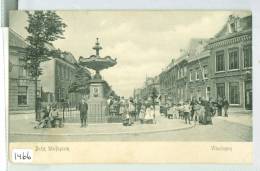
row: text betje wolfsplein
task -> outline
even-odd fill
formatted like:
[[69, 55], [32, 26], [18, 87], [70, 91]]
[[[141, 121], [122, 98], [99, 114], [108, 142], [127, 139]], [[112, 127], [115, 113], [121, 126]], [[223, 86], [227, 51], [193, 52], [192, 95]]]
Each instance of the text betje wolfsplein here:
[[35, 146], [35, 149], [34, 149], [37, 153], [38, 151], [41, 152], [48, 152], [46, 151], [51, 152], [49, 151], [56, 152], [69, 152], [70, 150], [70, 148], [66, 146], [65, 146], [49, 145], [47, 146]]

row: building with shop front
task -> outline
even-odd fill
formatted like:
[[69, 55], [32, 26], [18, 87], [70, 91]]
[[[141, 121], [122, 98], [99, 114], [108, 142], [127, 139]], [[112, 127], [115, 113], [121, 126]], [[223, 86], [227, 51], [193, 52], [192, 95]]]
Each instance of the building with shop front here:
[[228, 20], [224, 26], [216, 36], [209, 41], [208, 48], [210, 50], [211, 86], [211, 93], [213, 97], [218, 97], [227, 98], [231, 106], [241, 107], [248, 109], [252, 109], [252, 16], [240, 17], [230, 15]]
[[11, 29], [9, 29], [9, 113], [11, 114], [32, 113], [35, 109], [35, 81], [31, 78], [29, 74], [25, 68], [26, 67], [25, 56], [25, 49], [27, 45], [24, 39], [14, 31]]

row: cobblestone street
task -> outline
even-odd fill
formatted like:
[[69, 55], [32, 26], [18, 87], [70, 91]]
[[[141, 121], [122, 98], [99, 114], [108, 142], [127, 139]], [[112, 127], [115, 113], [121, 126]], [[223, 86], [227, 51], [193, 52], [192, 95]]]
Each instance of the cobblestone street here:
[[213, 125], [186, 125], [183, 120], [175, 119], [171, 120], [157, 114], [157, 124], [144, 124], [136, 123], [130, 127], [124, 127], [121, 123], [105, 124], [91, 124], [86, 128], [79, 128], [79, 124], [66, 124], [64, 128], [42, 129], [33, 129], [33, 125], [32, 122], [27, 120], [27, 122], [23, 128], [13, 125], [10, 132], [9, 138], [11, 142], [24, 141], [100, 141], [164, 141], [237, 141], [241, 142], [246, 141], [252, 141], [252, 115], [239, 113], [238, 111], [231, 110], [231, 114], [228, 118], [219, 116], [213, 117]]

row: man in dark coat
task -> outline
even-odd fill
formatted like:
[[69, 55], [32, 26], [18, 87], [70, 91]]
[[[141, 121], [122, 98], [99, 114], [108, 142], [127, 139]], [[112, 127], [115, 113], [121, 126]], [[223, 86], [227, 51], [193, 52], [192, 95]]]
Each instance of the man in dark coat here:
[[[192, 98], [192, 101], [190, 102], [191, 110], [191, 121], [192, 121], [194, 116], [195, 110], [196, 109], [194, 109], [196, 104], [197, 104], [196, 100], [193, 96]], [[197, 119], [199, 118], [195, 118], [193, 119]]]
[[87, 122], [87, 117], [88, 105], [83, 98], [79, 106], [80, 115], [81, 123], [81, 127], [86, 127], [87, 125], [86, 120]]
[[223, 99], [220, 97], [218, 97], [218, 102], [217, 100], [218, 105], [217, 103], [218, 111], [218, 116], [222, 116], [222, 111], [223, 103]]
[[228, 117], [228, 112], [227, 112], [229, 107], [229, 103], [227, 99], [224, 97], [223, 104], [225, 115], [225, 117]]

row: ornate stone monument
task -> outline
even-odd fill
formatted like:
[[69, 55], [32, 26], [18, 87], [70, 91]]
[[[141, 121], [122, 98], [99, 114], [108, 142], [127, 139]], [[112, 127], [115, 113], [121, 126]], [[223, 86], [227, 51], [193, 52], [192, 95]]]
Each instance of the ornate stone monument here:
[[102, 49], [99, 42], [97, 37], [97, 42], [93, 48], [96, 52], [96, 55], [92, 55], [88, 58], [79, 57], [79, 61], [80, 65], [95, 70], [95, 74], [92, 78], [89, 83], [90, 91], [88, 102], [89, 109], [88, 112], [88, 121], [91, 122], [98, 123], [107, 122], [108, 116], [107, 104], [107, 100], [108, 96], [107, 93], [110, 88], [106, 81], [102, 79], [102, 76], [100, 75], [100, 71], [116, 65], [116, 59], [113, 59], [109, 56], [103, 57], [105, 58], [100, 57], [99, 51]]

